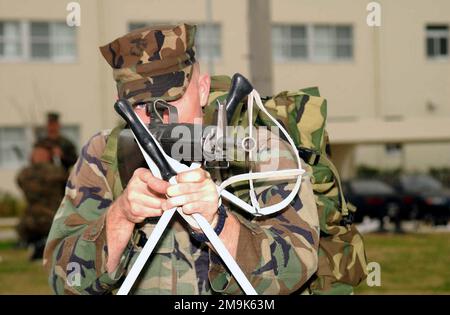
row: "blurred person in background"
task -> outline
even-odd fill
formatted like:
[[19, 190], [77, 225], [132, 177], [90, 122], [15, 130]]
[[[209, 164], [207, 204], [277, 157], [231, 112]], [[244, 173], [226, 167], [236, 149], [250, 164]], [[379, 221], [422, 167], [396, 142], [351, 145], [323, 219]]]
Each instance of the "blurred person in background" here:
[[59, 114], [55, 112], [49, 112], [47, 115], [47, 127], [46, 125], [47, 133], [44, 139], [39, 139], [37, 143], [45, 143], [46, 145], [50, 145], [52, 154], [51, 158], [55, 165], [61, 165], [66, 171], [68, 173], [70, 169], [75, 163], [77, 159], [77, 155], [75, 146], [70, 140], [60, 134], [61, 126], [59, 120]]
[[17, 177], [17, 182], [25, 197], [27, 205], [18, 225], [17, 230], [21, 241], [34, 249], [30, 259], [33, 260], [42, 258], [44, 248], [47, 235], [50, 229], [54, 215], [63, 197], [66, 178], [66, 170], [61, 166], [55, 165], [52, 160], [52, 147], [50, 143], [42, 141], [34, 146], [31, 154], [30, 165], [23, 168], [19, 173]]

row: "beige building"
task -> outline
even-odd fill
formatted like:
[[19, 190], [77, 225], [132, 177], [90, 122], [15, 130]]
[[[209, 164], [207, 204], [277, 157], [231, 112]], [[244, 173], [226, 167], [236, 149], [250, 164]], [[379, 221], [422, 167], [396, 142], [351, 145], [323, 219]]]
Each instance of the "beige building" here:
[[[271, 13], [273, 57], [273, 91], [318, 85], [329, 104], [329, 128], [335, 158], [344, 176], [351, 176], [356, 165], [365, 164], [387, 168], [403, 164], [409, 170], [425, 170], [432, 166], [450, 166], [450, 60], [449, 51], [450, 1], [435, 0], [432, 5], [427, 0], [379, 0], [381, 26], [369, 26], [367, 22], [369, 0], [271, 0]], [[96, 130], [113, 127], [119, 119], [112, 108], [115, 98], [115, 88], [110, 69], [97, 48], [133, 28], [146, 24], [185, 21], [199, 24], [198, 43], [202, 68], [217, 74], [231, 74], [238, 72], [250, 77], [249, 61], [253, 53], [248, 41], [249, 10], [247, 1], [239, 0], [95, 0], [79, 0], [81, 25], [73, 27], [66, 26], [68, 0], [0, 0], [0, 88], [1, 92], [0, 139], [0, 189], [17, 193], [13, 179], [18, 169], [26, 163], [29, 146], [33, 138], [32, 128], [44, 125], [45, 113], [49, 110], [61, 111], [66, 133], [76, 141], [79, 148]], [[387, 151], [385, 143], [393, 143], [392, 149]], [[211, 21], [210, 34], [205, 27]]]

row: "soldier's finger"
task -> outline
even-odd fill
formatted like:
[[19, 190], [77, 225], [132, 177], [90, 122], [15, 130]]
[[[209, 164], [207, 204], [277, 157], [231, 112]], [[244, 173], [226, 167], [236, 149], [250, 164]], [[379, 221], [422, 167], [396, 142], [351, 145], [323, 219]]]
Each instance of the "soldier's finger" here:
[[200, 182], [206, 179], [207, 178], [206, 171], [200, 168], [192, 170], [191, 170], [177, 174], [177, 182], [181, 183], [184, 182]]
[[193, 193], [191, 194], [186, 194], [169, 198], [166, 201], [162, 202], [162, 209], [165, 210], [170, 209], [174, 207], [177, 207], [185, 205], [185, 204], [194, 202], [199, 201], [203, 198], [205, 197], [203, 193]]
[[152, 177], [153, 177], [152, 173], [148, 169], [144, 168], [139, 168], [135, 170], [133, 174], [133, 177], [137, 177], [138, 178], [143, 182], [147, 183], [148, 180]]
[[171, 185], [167, 188], [167, 195], [171, 197], [198, 192], [206, 188], [205, 187], [205, 186], [204, 181], [200, 183], [182, 183]]
[[132, 210], [131, 213], [132, 216], [138, 218], [144, 217], [142, 218], [150, 217], [154, 217], [161, 216], [163, 211], [161, 210], [163, 209], [157, 209], [149, 207], [147, 207], [139, 205], [135, 205]]
[[213, 207], [211, 202], [201, 201], [196, 201], [198, 202], [194, 202], [183, 205], [182, 208], [183, 213], [190, 215], [191, 214], [196, 213], [205, 214], [205, 212], [210, 212], [207, 214], [214, 215], [217, 211], [218, 210]]
[[148, 178], [146, 182], [148, 187], [153, 191], [158, 193], [161, 194], [165, 195], [170, 184], [168, 182], [153, 176], [152, 176]]
[[143, 206], [159, 209], [161, 208], [162, 199], [154, 196], [151, 196], [144, 194], [136, 192], [130, 192], [128, 196], [128, 201], [131, 205], [131, 203], [135, 204], [139, 204]]

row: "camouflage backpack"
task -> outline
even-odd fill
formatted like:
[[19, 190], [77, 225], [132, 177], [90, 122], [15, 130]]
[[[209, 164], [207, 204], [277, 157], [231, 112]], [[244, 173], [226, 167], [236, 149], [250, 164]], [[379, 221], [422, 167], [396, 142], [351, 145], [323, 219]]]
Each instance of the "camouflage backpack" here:
[[[266, 108], [286, 129], [293, 139], [298, 149], [300, 156], [309, 166], [312, 173], [311, 180], [316, 201], [320, 223], [319, 263], [317, 272], [307, 285], [313, 294], [352, 294], [354, 289], [367, 275], [366, 266], [366, 257], [362, 237], [352, 222], [352, 218], [356, 208], [347, 202], [343, 194], [339, 174], [326, 151], [329, 144], [328, 136], [325, 128], [327, 113], [327, 100], [321, 97], [317, 88], [310, 88], [292, 92], [284, 91], [270, 98], [263, 99]], [[216, 100], [225, 101], [231, 80], [228, 76], [212, 76], [209, 104], [204, 110], [204, 124], [213, 124], [217, 104]], [[248, 115], [242, 102], [236, 110], [229, 125], [240, 125], [244, 127], [248, 126]], [[265, 126], [272, 126], [273, 122], [255, 108], [254, 119], [254, 125]]]

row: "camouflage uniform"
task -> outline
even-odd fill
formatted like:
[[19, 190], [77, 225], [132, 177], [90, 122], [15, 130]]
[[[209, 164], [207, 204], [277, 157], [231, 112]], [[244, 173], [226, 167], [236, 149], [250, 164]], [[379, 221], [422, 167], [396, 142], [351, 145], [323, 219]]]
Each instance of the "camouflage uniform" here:
[[32, 165], [23, 169], [17, 176], [17, 181], [19, 186], [23, 191], [28, 205], [18, 226], [18, 231], [20, 238], [28, 243], [36, 242], [46, 237], [51, 227], [53, 218], [59, 206], [64, 195], [64, 185], [67, 178], [65, 171], [61, 168], [50, 163], [42, 163]]
[[[49, 283], [56, 294], [106, 294], [117, 288], [134, 262], [158, 220], [151, 219], [137, 225], [115, 271], [108, 274], [105, 267], [108, 253], [105, 228], [105, 214], [111, 204], [121, 193], [123, 188], [117, 169], [117, 135], [120, 128], [111, 131], [105, 131], [93, 136], [83, 148], [81, 155], [68, 180], [65, 197], [55, 218], [47, 243], [44, 259], [45, 264], [50, 270]], [[305, 177], [298, 195], [288, 207], [277, 214], [258, 219], [251, 219], [225, 203], [229, 215], [234, 215], [240, 223], [236, 260], [259, 294], [286, 294], [299, 291], [316, 270], [319, 235], [317, 210], [310, 182]], [[156, 30], [147, 28], [135, 31], [100, 49], [111, 65], [119, 67], [124, 75], [120, 75], [114, 70], [120, 96], [136, 102], [147, 101], [157, 97], [168, 100], [179, 98], [185, 91], [189, 81], [178, 80], [179, 85], [174, 86], [168, 77], [190, 77], [194, 60], [193, 40], [196, 28], [188, 25], [180, 25], [176, 27]], [[163, 235], [148, 263], [144, 268], [132, 292], [136, 294], [210, 294], [215, 293], [238, 294], [242, 292], [217, 255], [206, 243], [200, 243], [192, 238], [182, 218], [177, 213]], [[267, 186], [256, 191], [261, 202], [267, 205], [285, 199], [287, 187], [282, 185]], [[280, 142], [275, 153], [279, 153], [281, 168], [294, 167], [294, 160], [284, 142]], [[81, 283], [71, 286], [70, 277], [74, 263], [80, 266]], [[170, 68], [171, 74], [151, 75], [160, 67]], [[221, 174], [212, 173], [212, 178], [220, 182]], [[125, 82], [127, 78], [137, 80], [136, 85]], [[159, 81], [159, 76], [166, 76], [165, 81]], [[264, 153], [271, 155], [269, 146]], [[153, 61], [160, 63], [152, 68]], [[167, 82], [165, 86], [156, 82]], [[120, 66], [131, 67], [124, 70]], [[260, 170], [265, 170], [263, 164]]]

